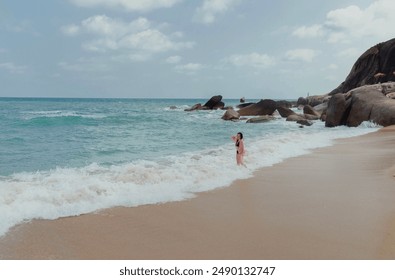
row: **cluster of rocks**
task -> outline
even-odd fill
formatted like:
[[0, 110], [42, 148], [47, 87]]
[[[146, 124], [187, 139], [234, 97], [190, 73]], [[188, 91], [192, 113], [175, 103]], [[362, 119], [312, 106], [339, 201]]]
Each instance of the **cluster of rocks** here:
[[226, 108], [221, 95], [212, 96], [203, 106], [200, 102], [184, 110], [189, 112], [193, 111], [202, 110], [226, 110], [222, 118], [224, 120], [246, 120], [247, 123], [257, 123], [266, 122], [275, 119], [274, 114], [278, 108], [282, 108], [287, 109], [291, 111], [289, 108], [296, 106], [296, 102], [286, 101], [287, 100], [276, 101], [269, 99], [264, 99], [257, 102], [251, 102], [245, 103], [245, 99], [243, 96], [240, 100], [240, 104], [235, 108], [228, 106]]
[[221, 95], [217, 95], [212, 97], [203, 105], [201, 103], [197, 103], [190, 108], [184, 110], [186, 111], [205, 110], [209, 110], [224, 109], [225, 107], [224, 101], [223, 103], [222, 101], [222, 97]]
[[[237, 108], [225, 107], [221, 95], [214, 96], [203, 105], [196, 104], [185, 111], [222, 109], [226, 111], [221, 118], [225, 120], [244, 120], [246, 116], [254, 116], [246, 121], [252, 123], [271, 121], [277, 113], [288, 121], [294, 121], [302, 125], [311, 125], [313, 120], [322, 120], [328, 128], [341, 125], [356, 126], [367, 120], [383, 126], [395, 125], [395, 38], [386, 42], [378, 44], [368, 50], [358, 58], [346, 80], [328, 94], [300, 97], [297, 102], [281, 101], [275, 101], [267, 98], [255, 103], [245, 103], [245, 97], [241, 98]], [[297, 106], [304, 113], [300, 113], [290, 108]]]

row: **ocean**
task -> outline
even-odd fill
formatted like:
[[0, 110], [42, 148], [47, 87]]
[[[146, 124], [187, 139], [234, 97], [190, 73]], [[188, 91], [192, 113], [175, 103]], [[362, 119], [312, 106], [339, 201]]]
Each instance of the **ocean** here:
[[[17, 224], [34, 219], [55, 219], [61, 217], [74, 216], [116, 206], [125, 206], [129, 207], [190, 199], [200, 192], [228, 186], [235, 180], [253, 176], [253, 172], [260, 168], [270, 166], [289, 158], [309, 153], [312, 149], [332, 145], [334, 139], [356, 136], [375, 131], [380, 128], [373, 124], [365, 123], [356, 128], [339, 127], [326, 129], [323, 122], [317, 121], [310, 127], [300, 128], [295, 122], [287, 122], [280, 117], [267, 123], [251, 124], [244, 121], [234, 122], [222, 120], [223, 110], [187, 112], [183, 110], [197, 103], [205, 103], [207, 99], [68, 99], [26, 98], [0, 98], [0, 237]], [[230, 138], [239, 131], [243, 133], [246, 150], [245, 162], [248, 168], [236, 166], [234, 144]], [[225, 100], [226, 106], [236, 106], [239, 100]]]

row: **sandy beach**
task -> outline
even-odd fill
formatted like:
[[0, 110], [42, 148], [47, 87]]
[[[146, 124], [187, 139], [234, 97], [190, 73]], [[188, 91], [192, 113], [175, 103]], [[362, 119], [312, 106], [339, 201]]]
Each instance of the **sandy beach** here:
[[7, 259], [280, 259], [395, 259], [395, 127], [388, 127], [375, 133], [336, 141], [334, 146], [315, 150], [310, 154], [291, 159], [256, 172], [253, 178], [236, 181], [229, 187], [198, 194], [195, 198], [185, 201], [131, 208], [114, 208], [95, 213], [51, 221], [38, 219], [15, 227], [0, 239], [0, 259]]

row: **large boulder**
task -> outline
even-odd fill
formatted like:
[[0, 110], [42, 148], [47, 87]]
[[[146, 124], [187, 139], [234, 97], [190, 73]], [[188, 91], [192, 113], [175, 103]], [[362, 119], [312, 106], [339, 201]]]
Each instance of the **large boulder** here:
[[281, 116], [281, 117], [286, 118], [291, 115], [296, 114], [294, 111], [288, 108], [283, 107], [279, 106], [278, 108], [277, 106], [277, 110]]
[[343, 82], [335, 89], [330, 92], [330, 96], [337, 93], [345, 93], [355, 88], [376, 83], [382, 83], [390, 81], [395, 81], [395, 38], [377, 45], [370, 48], [359, 57], [353, 66], [349, 74]]
[[345, 114], [348, 106], [349, 108], [350, 106], [350, 101], [348, 105], [347, 104], [346, 99], [344, 94], [340, 93], [339, 93], [332, 96], [328, 103], [328, 107], [326, 111], [326, 115], [325, 126], [328, 127], [333, 127], [346, 124], [345, 123], [345, 118], [347, 117]]
[[395, 100], [387, 98], [383, 93], [382, 87], [374, 86], [364, 86], [359, 88], [358, 88], [351, 91], [351, 107], [346, 123], [349, 126], [356, 126], [360, 125], [364, 121], [371, 121], [380, 125], [385, 126], [391, 125], [395, 124]]
[[240, 116], [238, 112], [233, 109], [227, 109], [223, 116], [222, 117], [223, 120], [235, 120], [240, 118]]
[[272, 115], [276, 109], [276, 102], [273, 100], [269, 99], [266, 99], [262, 100], [257, 103], [252, 104], [246, 107], [242, 108], [238, 111], [241, 117], [242, 116], [251, 116], [268, 115]]
[[216, 103], [212, 108], [213, 110], [220, 109], [224, 109], [225, 105], [224, 102], [220, 101]]
[[248, 123], [262, 123], [270, 121], [275, 119], [275, 117], [267, 115], [263, 116], [261, 116], [248, 119], [247, 122]]
[[314, 108], [309, 105], [305, 105], [303, 109], [304, 114], [314, 115], [318, 117], [318, 118], [321, 117], [321, 113], [318, 112], [314, 110]]
[[223, 102], [221, 105], [222, 96], [221, 95], [217, 95], [210, 98], [203, 106], [209, 109], [213, 109], [221, 107], [221, 106], [224, 107], [224, 105], [222, 106]]
[[326, 103], [322, 103], [313, 107], [314, 111], [318, 112], [322, 117], [322, 115], [325, 111], [326, 112], [328, 106], [328, 102], [324, 102]]
[[184, 111], [190, 111], [201, 110], [202, 108], [202, 107], [201, 103], [198, 103], [194, 105], [190, 108], [185, 109]]
[[303, 97], [299, 97], [297, 101], [297, 106], [303, 105], [301, 106], [303, 106], [308, 104], [308, 100], [307, 99]]

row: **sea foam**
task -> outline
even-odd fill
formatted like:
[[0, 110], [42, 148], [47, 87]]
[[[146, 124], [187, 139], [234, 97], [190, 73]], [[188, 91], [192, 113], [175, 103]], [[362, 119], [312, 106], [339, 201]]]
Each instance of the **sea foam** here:
[[[364, 134], [375, 131], [378, 127], [367, 122], [356, 128], [337, 127], [332, 129], [325, 129], [322, 122], [315, 122], [316, 129], [310, 131], [306, 129], [295, 129], [295, 124], [277, 120], [279, 127], [283, 126], [284, 132], [279, 134], [266, 133], [261, 136], [245, 140], [246, 150], [245, 162], [248, 168], [236, 166], [235, 161], [235, 149], [231, 141], [225, 145], [212, 146], [206, 149], [186, 152], [158, 158], [154, 160], [137, 160], [120, 164], [114, 164], [109, 166], [93, 163], [77, 168], [57, 168], [45, 171], [29, 172], [22, 172], [0, 177], [0, 235], [4, 235], [12, 226], [33, 219], [55, 219], [61, 217], [74, 216], [116, 206], [124, 206], [131, 207], [140, 205], [162, 203], [187, 199], [194, 197], [196, 193], [230, 185], [234, 180], [246, 178], [253, 176], [253, 172], [260, 168], [274, 165], [288, 158], [305, 154], [316, 148], [332, 145], [334, 139], [350, 137]], [[206, 118], [216, 117], [216, 114], [204, 114]]]

